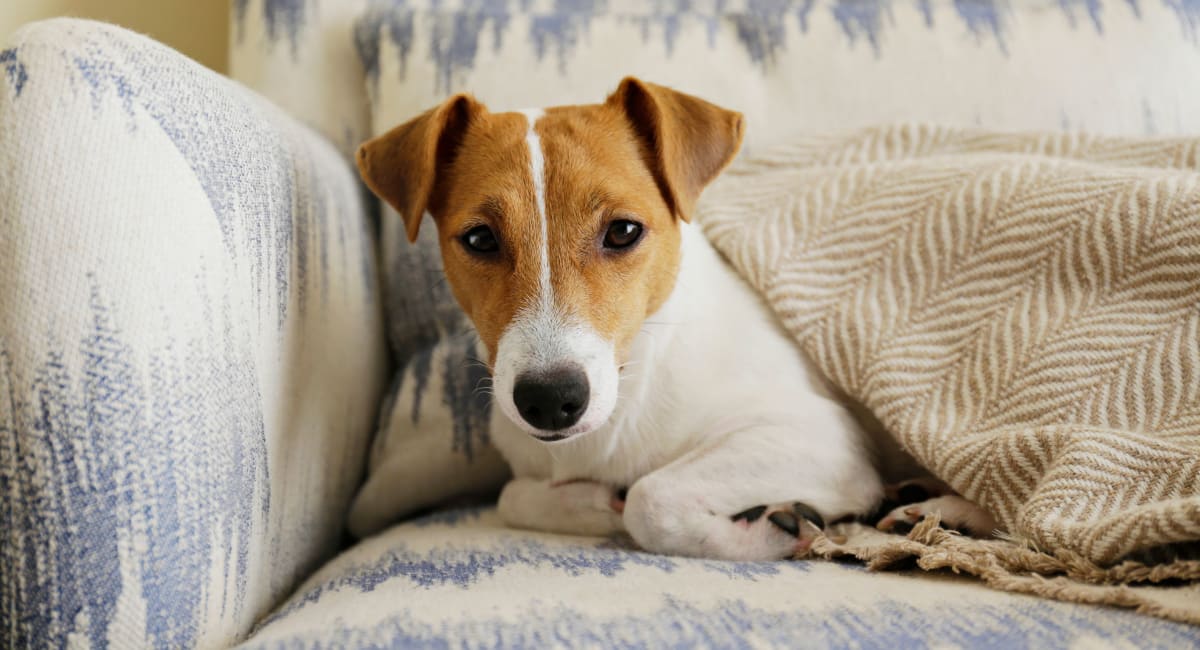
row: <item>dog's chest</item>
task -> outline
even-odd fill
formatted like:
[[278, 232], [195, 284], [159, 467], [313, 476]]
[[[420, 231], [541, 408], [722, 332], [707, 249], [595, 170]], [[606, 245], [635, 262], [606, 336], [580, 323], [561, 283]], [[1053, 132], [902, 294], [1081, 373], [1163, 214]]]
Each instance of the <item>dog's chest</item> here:
[[558, 481], [585, 479], [616, 485], [630, 485], [639, 478], [674, 461], [699, 445], [703, 436], [700, 425], [667, 409], [652, 411], [625, 412], [620, 407], [608, 425], [585, 436], [549, 445], [539, 442], [510, 424], [493, 433], [495, 444], [519, 476], [533, 476]]

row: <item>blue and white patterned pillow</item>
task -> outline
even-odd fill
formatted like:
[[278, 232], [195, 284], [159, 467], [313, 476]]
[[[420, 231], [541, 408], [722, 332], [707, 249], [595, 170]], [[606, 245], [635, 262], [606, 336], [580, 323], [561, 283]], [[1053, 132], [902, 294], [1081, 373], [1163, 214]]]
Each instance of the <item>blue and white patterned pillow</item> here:
[[28, 25], [0, 47], [0, 631], [5, 647], [177, 647], [221, 645], [236, 640], [338, 547], [346, 504], [356, 489], [387, 365], [372, 232], [354, 171], [330, 144], [254, 94], [142, 36], [105, 24], [61, 19]]
[[899, 121], [935, 122], [1021, 130], [1080, 129], [1109, 134], [1179, 133], [1200, 130], [1200, 89], [1188, 83], [1200, 65], [1200, 6], [1176, 0], [821, 0], [679, 0], [561, 2], [521, 0], [448, 1], [370, 0], [355, 32], [370, 89], [372, 133], [377, 133], [434, 105], [452, 92], [469, 91], [496, 110], [596, 101], [612, 90], [622, 76], [632, 74], [695, 93], [747, 114], [749, 147], [756, 148], [796, 133], [836, 131]]
[[[1000, 0], [690, 0], [552, 2], [539, 0], [368, 0], [354, 31], [371, 98], [371, 131], [378, 135], [457, 92], [469, 90], [495, 110], [600, 101], [629, 73], [688, 91], [744, 112], [748, 119], [747, 152], [803, 132], [835, 131], [903, 120], [982, 125], [987, 128], [1038, 130], [1081, 129], [1107, 133], [1200, 133], [1200, 40], [1200, 8], [1173, 0], [1004, 1]], [[404, 415], [385, 408], [367, 483], [351, 517], [356, 532], [367, 533], [436, 499], [495, 482], [485, 423], [477, 397], [456, 388], [478, 382], [480, 373], [444, 337], [457, 335], [466, 324], [444, 284], [434, 228], [424, 228], [415, 247], [406, 241], [399, 217], [385, 207], [381, 224], [390, 335], [401, 363], [433, 345], [444, 345], [433, 368], [420, 359], [393, 385], [391, 404], [403, 405]], [[487, 460], [477, 465], [455, 456], [455, 439], [476, 439], [473, 449]], [[454, 468], [432, 492], [422, 471], [435, 458], [435, 467]], [[431, 377], [448, 390], [423, 390]]]
[[353, 37], [355, 21], [363, 12], [369, 0], [231, 0], [230, 76], [249, 86], [295, 117], [323, 133], [349, 160], [358, 144], [369, 137], [369, 116], [364, 75]]

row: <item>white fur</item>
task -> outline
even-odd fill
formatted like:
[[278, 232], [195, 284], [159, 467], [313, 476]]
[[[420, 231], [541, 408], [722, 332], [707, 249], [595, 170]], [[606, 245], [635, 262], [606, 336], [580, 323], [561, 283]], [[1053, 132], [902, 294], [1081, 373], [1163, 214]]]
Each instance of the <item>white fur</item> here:
[[[756, 505], [804, 501], [830, 520], [867, 511], [876, 504], [883, 490], [859, 426], [833, 397], [762, 300], [714, 250], [697, 227], [682, 223], [681, 265], [674, 291], [660, 310], [647, 319], [612, 390], [612, 404], [599, 420], [590, 406], [576, 436], [549, 445], [534, 439], [520, 426], [496, 426], [492, 437], [518, 477], [502, 493], [499, 512], [513, 526], [593, 534], [626, 530], [642, 547], [659, 552], [733, 559], [765, 559], [789, 556], [797, 541], [762, 518], [749, 525], [732, 522], [729, 516]], [[502, 410], [517, 424], [523, 422], [512, 405], [510, 367], [534, 366], [573, 355], [592, 372], [618, 374], [611, 344], [597, 345], [593, 333], [564, 317], [560, 321], [543, 314], [518, 322], [501, 338], [497, 359], [496, 394]], [[603, 503], [618, 485], [630, 487], [623, 515], [617, 517]], [[592, 401], [605, 400], [606, 384], [594, 381]], [[582, 479], [591, 487], [560, 483]]]
[[565, 363], [575, 363], [584, 368], [592, 392], [587, 407], [577, 424], [563, 431], [556, 431], [554, 435], [575, 435], [592, 431], [608, 420], [617, 401], [618, 372], [615, 365], [613, 344], [597, 335], [594, 329], [573, 314], [568, 307], [556, 304], [553, 290], [545, 196], [544, 156], [535, 126], [543, 111], [536, 109], [521, 111], [527, 119], [528, 127], [526, 138], [531, 160], [530, 176], [534, 188], [541, 234], [540, 253], [539, 286], [534, 304], [524, 306], [499, 339], [494, 376], [495, 395], [499, 407], [513, 422], [532, 435], [545, 435], [524, 421], [513, 401], [513, 389], [517, 378], [524, 374], [550, 370]]
[[551, 282], [551, 273], [549, 251], [549, 240], [545, 196], [545, 162], [539, 136], [535, 128], [537, 122], [545, 113], [540, 109], [527, 109], [519, 112], [525, 116], [528, 125], [526, 141], [530, 157], [530, 175], [534, 189], [536, 210], [540, 226], [541, 241], [539, 242], [540, 260], [538, 308], [547, 311], [553, 308], [553, 288]]

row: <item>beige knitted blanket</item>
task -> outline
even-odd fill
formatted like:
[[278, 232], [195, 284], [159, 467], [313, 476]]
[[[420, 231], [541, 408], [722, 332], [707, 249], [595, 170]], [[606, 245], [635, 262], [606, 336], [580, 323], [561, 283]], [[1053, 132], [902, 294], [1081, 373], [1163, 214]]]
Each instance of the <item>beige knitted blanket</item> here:
[[921, 568], [967, 571], [1000, 588], [1070, 600], [1127, 606], [1168, 618], [1200, 623], [1200, 561], [1186, 558], [1200, 538], [1200, 139], [1120, 139], [1062, 135], [1008, 134], [919, 126], [875, 128], [843, 136], [802, 139], [738, 164], [705, 194], [699, 218], [713, 242], [772, 305], [807, 354], [838, 387], [870, 409], [915, 458], [962, 494], [990, 510], [1008, 531], [1004, 540], [979, 541], [948, 533], [925, 521], [906, 538], [847, 525], [844, 545], [827, 538], [813, 547], [819, 556], [854, 555], [880, 568], [913, 557]]

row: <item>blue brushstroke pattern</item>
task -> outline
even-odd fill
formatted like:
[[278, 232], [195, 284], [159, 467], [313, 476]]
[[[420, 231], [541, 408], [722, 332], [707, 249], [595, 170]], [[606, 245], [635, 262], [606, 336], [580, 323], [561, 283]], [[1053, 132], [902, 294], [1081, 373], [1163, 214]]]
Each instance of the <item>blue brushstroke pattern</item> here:
[[1101, 19], [1102, 9], [1103, 9], [1101, 0], [1059, 0], [1059, 4], [1069, 23], [1072, 28], [1076, 28], [1078, 24], [1075, 11], [1075, 7], [1082, 7], [1089, 17], [1094, 28], [1098, 34], [1103, 34], [1103, 25]]
[[[269, 632], [272, 624], [297, 625], [307, 631], [282, 643], [248, 643], [250, 648], [333, 647], [552, 647], [565, 642], [574, 647], [746, 647], [751, 636], [769, 647], [809, 647], [918, 648], [935, 642], [955, 647], [1066, 647], [1090, 637], [1145, 647], [1192, 647], [1200, 638], [1200, 629], [1125, 611], [1008, 595], [1003, 606], [959, 600], [918, 606], [885, 598], [843, 606], [832, 593], [829, 606], [813, 610], [792, 608], [768, 609], [746, 603], [744, 594], [756, 583], [789, 583], [803, 590], [811, 562], [724, 562], [652, 555], [638, 551], [619, 538], [607, 541], [550, 541], [492, 529], [481, 517], [495, 512], [490, 508], [455, 508], [416, 519], [404, 528], [458, 530], [452, 543], [418, 552], [408, 548], [397, 534], [382, 554], [356, 558], [352, 548], [337, 575], [311, 584], [260, 625], [255, 633]], [[517, 594], [535, 614], [515, 621], [482, 611], [446, 612], [437, 623], [410, 614], [403, 601], [431, 588], [490, 589], [506, 580], [505, 570], [523, 568], [580, 581], [580, 592], [600, 601], [627, 588], [631, 568], [651, 569], [661, 575], [646, 582], [661, 593], [662, 607], [632, 615], [595, 615], [586, 601], [561, 602], [552, 594]], [[731, 595], [712, 604], [698, 605], [672, 581], [671, 575], [696, 568], [713, 573], [714, 588]], [[336, 593], [338, 602], [357, 602], [381, 615], [378, 621], [350, 627], [323, 601]], [[477, 529], [483, 539], [473, 542], [463, 533]], [[319, 626], [301, 622], [315, 616]]]
[[1200, 0], [1162, 0], [1164, 4], [1176, 14], [1185, 37], [1194, 43], [1200, 42], [1200, 5]]
[[14, 95], [19, 97], [28, 79], [27, 71], [25, 65], [20, 61], [16, 48], [9, 48], [0, 51], [0, 65], [3, 65], [9, 82], [13, 88]]
[[[732, 22], [738, 40], [752, 61], [761, 65], [767, 65], [774, 62], [777, 52], [786, 50], [786, 26], [785, 15], [790, 12], [792, 3], [785, 0], [749, 0], [745, 11], [732, 13], [727, 18]], [[799, 12], [798, 17], [803, 28], [807, 21], [807, 12]]]
[[922, 15], [924, 19], [924, 23], [927, 28], [932, 28], [934, 25], [934, 14], [932, 4], [932, 0], [916, 0], [916, 5], [918, 10]]
[[362, 16], [355, 24], [354, 33], [356, 50], [364, 70], [372, 81], [378, 82], [381, 40], [385, 36], [397, 49], [400, 62], [401, 74], [405, 74], [415, 35], [415, 12], [406, 9], [398, 3], [394, 6], [390, 3], [384, 5], [378, 0], [373, 0]]
[[[309, 9], [306, 5], [316, 0], [253, 0], [257, 5], [267, 30], [266, 36], [272, 44], [285, 37], [288, 41], [292, 57], [294, 61], [299, 51], [300, 36], [307, 23]], [[244, 39], [246, 18], [250, 10], [250, 0], [233, 0], [233, 18], [238, 42]]]
[[[194, 641], [202, 587], [208, 581], [213, 526], [223, 530], [223, 539], [240, 541], [223, 549], [226, 564], [238, 564], [244, 581], [249, 535], [264, 513], [248, 496], [267, 483], [262, 407], [253, 366], [246, 363], [246, 355], [214, 340], [189, 342], [189, 353], [171, 348], [136, 353], [117, 322], [100, 286], [92, 284], [90, 301], [91, 329], [77, 344], [83, 365], [70, 367], [63, 352], [53, 353], [37, 367], [31, 386], [23, 388], [11, 369], [13, 351], [0, 349], [0, 366], [8, 393], [10, 419], [2, 428], [0, 519], [9, 531], [40, 531], [38, 536], [8, 537], [0, 554], [0, 576], [22, 576], [20, 580], [4, 580], [5, 602], [21, 603], [16, 646], [63, 638], [85, 612], [88, 636], [95, 647], [105, 647], [123, 582], [118, 563], [120, 540], [142, 539], [147, 549], [134, 557], [140, 568], [148, 637], [159, 647], [184, 647]], [[180, 468], [213, 463], [195, 475], [209, 485], [179, 484]], [[141, 377], [134, 362], [135, 354], [149, 354], [149, 376]], [[210, 498], [194, 499], [196, 489]], [[37, 464], [12, 461], [39, 458]], [[48, 482], [46, 471], [59, 472]], [[206, 389], [220, 383], [222, 392]]]
[[[808, 32], [811, 12], [818, 6], [817, 0], [743, 0], [739, 2], [688, 0], [654, 0], [641, 5], [625, 4], [613, 5], [597, 0], [556, 0], [548, 10], [534, 11], [530, 2], [506, 0], [467, 0], [457, 3], [423, 2], [416, 0], [373, 0], [356, 25], [356, 43], [362, 64], [371, 79], [378, 81], [380, 39], [388, 38], [399, 52], [402, 77], [417, 37], [417, 25], [429, 30], [430, 56], [438, 93], [456, 90], [456, 75], [472, 69], [480, 56], [480, 36], [489, 29], [497, 52], [514, 24], [520, 22], [528, 26], [529, 37], [539, 62], [553, 56], [560, 74], [566, 76], [571, 56], [596, 20], [609, 19], [632, 24], [640, 31], [643, 43], [654, 44], [656, 40], [671, 57], [680, 34], [690, 29], [705, 29], [710, 49], [719, 47], [717, 36], [721, 25], [728, 22], [737, 41], [752, 61], [767, 67], [787, 48], [785, 22], [794, 16], [802, 34]], [[878, 57], [882, 52], [886, 31], [894, 26], [892, 11], [897, 0], [820, 0], [852, 46], [864, 39]], [[954, 16], [976, 37], [990, 35], [1005, 54], [1006, 15], [1012, 11], [1007, 0], [909, 0], [922, 17], [927, 30], [935, 28], [935, 18], [944, 7], [952, 7]], [[1074, 28], [1084, 13], [1097, 33], [1103, 33], [1104, 0], [1057, 0], [1053, 3]], [[1200, 28], [1200, 0], [1160, 0], [1175, 12], [1186, 37], [1196, 41]], [[1135, 18], [1141, 18], [1137, 0], [1125, 0]]]
[[[117, 37], [93, 42], [81, 53], [72, 53], [72, 60], [97, 105], [110, 94], [116, 97], [131, 118], [136, 106], [153, 118], [191, 166], [217, 218], [224, 243], [231, 256], [237, 254], [236, 231], [240, 230], [252, 250], [278, 251], [278, 255], [250, 255], [257, 292], [263, 299], [268, 286], [273, 288], [277, 312], [276, 326], [284, 326], [291, 296], [295, 295], [301, 312], [307, 306], [310, 264], [319, 263], [322, 278], [329, 272], [328, 235], [336, 227], [328, 218], [338, 212], [327, 201], [323, 192], [310, 189], [319, 186], [319, 172], [311, 155], [286, 149], [287, 138], [254, 105], [247, 105], [240, 96], [212, 86], [210, 72], [190, 61], [134, 47]], [[362, 278], [368, 295], [374, 294], [374, 274], [369, 266], [372, 255], [363, 256]], [[368, 234], [356, 228], [352, 244], [365, 253], [372, 247]], [[295, 160], [295, 167], [260, 164], [264, 156], [274, 160]], [[199, 115], [221, 116], [220, 120], [195, 118]], [[212, 92], [195, 92], [196, 87], [211, 87]], [[262, 188], [272, 188], [276, 194], [264, 193]], [[245, 170], [256, 170], [256, 176], [248, 176]]]
[[489, 422], [492, 402], [491, 393], [485, 389], [490, 385], [491, 378], [484, 363], [477, 357], [477, 338], [471, 333], [448, 340], [448, 353], [445, 359], [443, 373], [444, 390], [442, 403], [451, 412], [454, 422], [452, 450], [470, 459], [474, 458], [476, 450], [490, 447]]
[[437, 82], [441, 88], [451, 88], [455, 71], [471, 69], [478, 54], [479, 41], [484, 31], [490, 28], [495, 39], [494, 51], [499, 52], [503, 45], [502, 38], [510, 18], [506, 12], [477, 11], [472, 12], [465, 11], [437, 15], [434, 20], [430, 46], [432, 59], [441, 63]]
[[865, 37], [877, 56], [881, 51], [881, 34], [886, 20], [890, 21], [890, 0], [836, 0], [831, 8], [832, 15], [852, 45], [861, 37]]
[[561, 647], [646, 648], [859, 648], [865, 650], [891, 650], [937, 646], [972, 648], [1036, 648], [1069, 647], [1093, 638], [1138, 647], [1179, 648], [1194, 647], [1198, 639], [1195, 629], [1183, 624], [1164, 623], [1139, 615], [1120, 611], [1098, 617], [1092, 608], [1033, 601], [1013, 607], [946, 602], [934, 607], [919, 607], [885, 598], [865, 607], [835, 607], [812, 609], [765, 609], [732, 597], [707, 605], [695, 605], [684, 595], [664, 595], [661, 606], [638, 614], [600, 615], [589, 612], [586, 602], [562, 601], [552, 593], [529, 599], [529, 615], [516, 620], [506, 616], [451, 612], [435, 624], [399, 603], [396, 612], [373, 624], [353, 628], [341, 619], [330, 619], [328, 625], [278, 642], [255, 643], [253, 639], [244, 647], [261, 649], [320, 648], [540, 648]]
[[954, 7], [957, 14], [969, 30], [977, 39], [982, 40], [985, 33], [991, 33], [1002, 53], [1007, 55], [1008, 51], [1004, 33], [1005, 28], [1004, 17], [1005, 10], [999, 0], [954, 0]]
[[[632, 549], [624, 542], [602, 541], [570, 545], [548, 544], [538, 540], [505, 533], [494, 541], [474, 548], [460, 548], [450, 545], [421, 552], [410, 550], [403, 544], [395, 544], [379, 557], [365, 564], [350, 565], [343, 574], [311, 586], [261, 623], [260, 628], [293, 615], [303, 615], [304, 609], [319, 602], [326, 594], [350, 589], [365, 595], [393, 580], [400, 580], [414, 587], [454, 586], [465, 589], [494, 576], [507, 567], [534, 567], [574, 577], [618, 577], [631, 567], [651, 568], [668, 575], [685, 566], [697, 567], [726, 580], [754, 581], [787, 573], [804, 574], [811, 570], [811, 563], [803, 561], [775, 562], [730, 562], [669, 557]], [[478, 516], [468, 509], [464, 515], [434, 515], [434, 525], [452, 525]], [[427, 527], [431, 523], [418, 521], [416, 526]]]
[[[268, 523], [272, 497], [262, 391], [246, 328], [258, 326], [238, 319], [229, 295], [211, 296], [202, 271], [196, 279], [195, 300], [203, 305], [202, 336], [171, 340], [160, 350], [126, 336], [112, 296], [125, 295], [89, 276], [91, 325], [77, 342], [48, 338], [49, 356], [31, 360], [0, 335], [0, 627], [16, 633], [16, 645], [39, 647], [75, 631], [105, 648], [123, 583], [117, 550], [137, 541], [145, 550], [129, 554], [146, 606], [146, 643], [158, 647], [194, 646], [204, 607], [215, 602], [233, 606], [221, 615], [235, 619], [244, 615], [255, 535]], [[80, 22], [63, 42], [34, 41], [38, 47], [61, 49], [41, 67], [20, 68], [20, 83], [49, 74], [64, 92], [86, 93], [83, 111], [59, 119], [85, 119], [114, 109], [128, 116], [132, 139], [145, 114], [167, 136], [190, 167], [210, 203], [230, 260], [246, 260], [256, 296], [272, 295], [279, 301], [278, 326], [283, 327], [289, 301], [296, 298], [303, 315], [309, 287], [325, 308], [334, 244], [350, 278], [361, 277], [365, 299], [375, 301], [374, 240], [357, 209], [362, 199], [356, 186], [325, 182], [331, 160], [344, 165], [330, 145], [320, 162], [305, 133], [251, 100], [243, 90], [168, 49], [111, 26]], [[295, 557], [270, 573], [276, 591], [295, 578]], [[29, 226], [17, 222], [29, 215], [0, 213], [0, 232]], [[208, 593], [215, 565], [224, 566], [225, 592]], [[181, 331], [185, 325], [162, 313], [162, 332]], [[21, 65], [15, 54], [7, 54], [5, 64]]]

